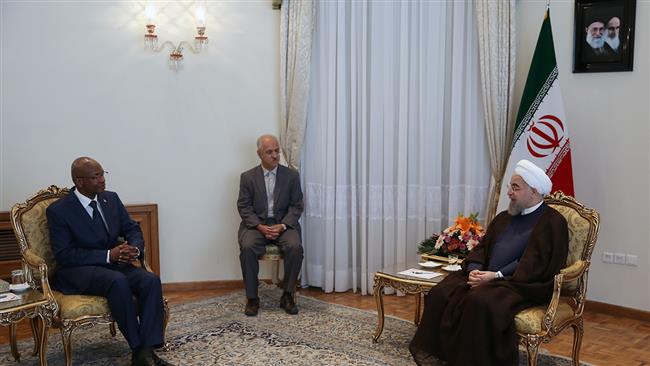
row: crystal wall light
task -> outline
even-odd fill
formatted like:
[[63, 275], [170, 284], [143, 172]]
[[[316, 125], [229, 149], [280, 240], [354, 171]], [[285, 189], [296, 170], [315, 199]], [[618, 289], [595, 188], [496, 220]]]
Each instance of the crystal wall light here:
[[196, 5], [195, 17], [197, 34], [194, 38], [194, 45], [187, 41], [181, 41], [176, 45], [170, 41], [165, 41], [160, 44], [158, 42], [158, 36], [155, 32], [156, 28], [156, 10], [153, 3], [148, 3], [145, 8], [145, 14], [146, 22], [145, 26], [147, 31], [144, 36], [144, 42], [145, 48], [154, 52], [160, 52], [168, 46], [172, 47], [169, 56], [169, 67], [173, 70], [179, 70], [183, 68], [183, 50], [185, 45], [192, 53], [198, 54], [207, 47], [208, 42], [208, 38], [205, 34], [206, 28], [206, 10], [205, 5], [201, 4]]

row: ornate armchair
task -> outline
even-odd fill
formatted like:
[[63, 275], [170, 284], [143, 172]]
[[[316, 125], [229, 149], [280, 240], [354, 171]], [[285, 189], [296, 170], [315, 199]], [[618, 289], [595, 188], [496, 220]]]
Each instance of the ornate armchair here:
[[539, 345], [543, 342], [547, 342], [570, 325], [574, 331], [572, 361], [574, 366], [579, 366], [579, 355], [583, 334], [583, 314], [587, 285], [587, 280], [591, 257], [597, 238], [599, 227], [600, 218], [597, 212], [577, 202], [573, 197], [567, 196], [559, 191], [545, 198], [547, 204], [560, 212], [567, 219], [569, 234], [569, 248], [566, 267], [555, 275], [554, 291], [549, 304], [525, 309], [516, 315], [515, 320], [517, 332], [520, 337], [520, 343], [526, 347], [528, 355], [528, 365], [533, 366], [537, 364], [537, 357]]
[[[41, 190], [25, 202], [14, 205], [11, 211], [11, 222], [20, 247], [27, 280], [32, 288], [41, 290], [48, 299], [55, 305], [54, 316], [50, 319], [45, 319], [47, 326], [60, 329], [67, 365], [72, 366], [71, 335], [76, 328], [89, 328], [99, 324], [109, 324], [112, 336], [116, 334], [115, 324], [111, 316], [106, 298], [97, 296], [79, 295], [65, 295], [52, 289], [49, 283], [56, 269], [56, 262], [50, 244], [46, 213], [46, 208], [55, 201], [69, 193], [69, 189], [52, 185], [48, 189]], [[168, 301], [164, 299], [165, 318], [163, 329], [166, 329], [169, 316]], [[38, 273], [39, 267], [45, 265], [45, 278]], [[143, 258], [140, 263], [147, 270], [151, 271]], [[10, 339], [14, 345], [15, 339]]]

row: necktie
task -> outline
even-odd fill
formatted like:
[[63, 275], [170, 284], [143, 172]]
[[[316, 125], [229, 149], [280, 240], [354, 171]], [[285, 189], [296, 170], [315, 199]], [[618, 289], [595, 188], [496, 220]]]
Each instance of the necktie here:
[[95, 201], [91, 201], [90, 204], [93, 210], [93, 216], [92, 218], [93, 226], [97, 234], [104, 235], [108, 240], [108, 233], [103, 221], [100, 213], [97, 206], [97, 202]]

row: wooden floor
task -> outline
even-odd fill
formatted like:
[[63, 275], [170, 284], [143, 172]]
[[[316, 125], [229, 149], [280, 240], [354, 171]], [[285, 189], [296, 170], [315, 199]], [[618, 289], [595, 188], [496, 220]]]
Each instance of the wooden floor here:
[[[585, 334], [581, 351], [581, 360], [597, 365], [618, 366], [650, 366], [650, 323], [609, 315], [586, 311], [585, 316]], [[319, 288], [300, 289], [301, 294], [334, 303], [367, 310], [377, 310], [373, 296], [364, 296], [350, 292], [325, 294]], [[415, 299], [411, 296], [400, 297], [392, 295], [384, 298], [385, 310], [386, 314], [395, 316], [411, 321], [413, 320], [415, 308]], [[171, 305], [194, 301], [224, 294], [234, 289], [220, 289], [218, 290], [183, 291], [166, 291], [165, 294]], [[558, 336], [550, 343], [542, 346], [550, 352], [559, 355], [570, 356], [572, 344], [572, 331], [568, 329]], [[32, 337], [27, 322], [22, 322], [18, 329], [18, 339]], [[0, 334], [0, 344], [8, 344], [8, 327], [4, 332]], [[51, 342], [60, 342], [60, 337], [58, 331], [53, 331], [50, 335]]]

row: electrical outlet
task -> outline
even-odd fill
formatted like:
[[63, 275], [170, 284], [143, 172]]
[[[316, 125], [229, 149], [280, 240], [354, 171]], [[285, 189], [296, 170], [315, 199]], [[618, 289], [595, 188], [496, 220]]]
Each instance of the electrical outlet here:
[[624, 253], [614, 253], [614, 263], [619, 264], [625, 264], [626, 262], [626, 254]]
[[602, 262], [607, 263], [613, 263], [614, 259], [613, 257], [613, 253], [611, 252], [603, 252], [602, 261]]
[[627, 254], [626, 259], [626, 265], [631, 266], [638, 266], [638, 257], [637, 255]]

